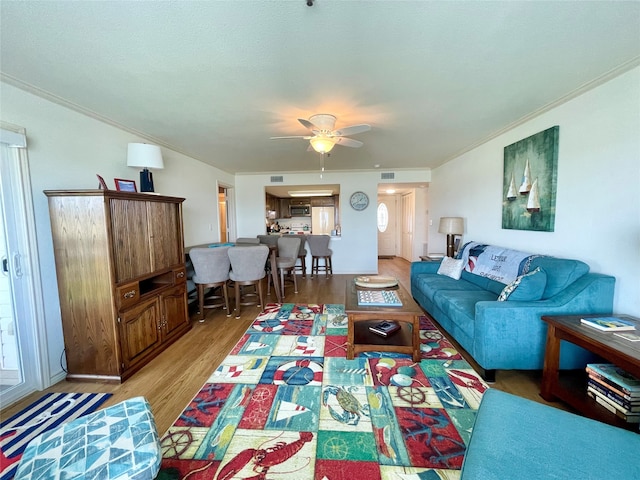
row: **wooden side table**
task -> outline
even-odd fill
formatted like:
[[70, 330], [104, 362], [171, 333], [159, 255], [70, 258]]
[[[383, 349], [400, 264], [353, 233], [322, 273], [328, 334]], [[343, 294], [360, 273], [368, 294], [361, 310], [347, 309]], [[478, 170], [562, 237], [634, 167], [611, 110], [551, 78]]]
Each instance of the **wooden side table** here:
[[[559, 361], [561, 340], [568, 341], [600, 356], [640, 379], [640, 345], [615, 336], [612, 332], [603, 332], [581, 323], [580, 319], [587, 316], [596, 317], [603, 315], [583, 315], [581, 316], [543, 316], [542, 320], [548, 324], [548, 330], [540, 395], [547, 401], [562, 400], [584, 415], [600, 421], [631, 430], [638, 431], [638, 425], [628, 423], [600, 405], [587, 395], [587, 375], [585, 371], [559, 371]], [[638, 331], [640, 331], [640, 319], [624, 315], [614, 315], [618, 317], [634, 322]]]

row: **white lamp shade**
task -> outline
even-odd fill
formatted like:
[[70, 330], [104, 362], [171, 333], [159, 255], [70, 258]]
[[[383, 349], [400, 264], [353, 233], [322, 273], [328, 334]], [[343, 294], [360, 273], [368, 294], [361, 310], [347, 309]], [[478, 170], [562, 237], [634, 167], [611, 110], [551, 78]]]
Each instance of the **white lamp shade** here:
[[461, 235], [464, 233], [464, 221], [462, 217], [441, 217], [440, 220], [438, 231], [440, 233], [446, 234]]
[[138, 167], [160, 169], [164, 168], [163, 160], [160, 146], [141, 143], [128, 143], [127, 162], [127, 166], [132, 167]]

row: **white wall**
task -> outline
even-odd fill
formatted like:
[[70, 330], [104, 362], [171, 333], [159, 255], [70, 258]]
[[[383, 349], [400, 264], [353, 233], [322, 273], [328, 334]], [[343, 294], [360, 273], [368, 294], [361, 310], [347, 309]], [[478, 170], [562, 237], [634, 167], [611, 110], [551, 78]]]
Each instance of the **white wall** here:
[[[2, 120], [26, 129], [38, 248], [44, 298], [44, 305], [51, 379], [54, 383], [63, 377], [60, 361], [64, 346], [59, 305], [47, 200], [42, 190], [55, 189], [75, 189], [98, 188], [97, 174], [101, 174], [113, 189], [113, 178], [135, 179], [139, 189], [139, 169], [126, 167], [127, 143], [144, 141], [131, 134], [28, 93], [7, 84], [1, 83]], [[217, 169], [185, 156], [163, 148], [165, 169], [154, 172], [155, 192], [186, 198], [183, 207], [185, 245], [191, 245], [219, 240], [217, 224], [217, 182], [233, 185], [234, 177]], [[210, 223], [214, 225], [213, 231], [209, 230]]]
[[[614, 311], [640, 317], [640, 183], [640, 68], [636, 68], [506, 133], [434, 170], [430, 193], [432, 219], [444, 216], [463, 216], [466, 222], [465, 241], [474, 240], [532, 252], [582, 260], [588, 264], [593, 272], [610, 274], [616, 277]], [[555, 232], [540, 232], [501, 229], [503, 161], [504, 147], [555, 125], [559, 125], [559, 145]], [[437, 233], [437, 220], [429, 229], [429, 246], [445, 245], [445, 236]]]
[[[377, 220], [376, 213], [378, 184], [382, 183], [379, 171], [361, 172], [337, 172], [325, 171], [321, 180], [318, 173], [308, 174], [284, 174], [284, 182], [276, 185], [305, 185], [340, 184], [340, 224], [342, 232], [341, 238], [332, 240], [330, 247], [333, 251], [332, 260], [334, 274], [368, 274], [377, 273]], [[239, 237], [253, 236], [265, 233], [265, 202], [264, 187], [270, 185], [270, 175], [236, 175], [237, 231]], [[395, 171], [394, 183], [428, 182], [430, 178], [430, 170], [412, 171]], [[370, 203], [368, 208], [362, 211], [356, 211], [349, 206], [349, 198], [354, 191], [363, 191], [368, 195]], [[422, 224], [413, 243], [421, 245], [425, 242], [426, 232]], [[416, 247], [415, 261], [422, 251]], [[419, 195], [420, 199], [424, 201], [424, 195]]]

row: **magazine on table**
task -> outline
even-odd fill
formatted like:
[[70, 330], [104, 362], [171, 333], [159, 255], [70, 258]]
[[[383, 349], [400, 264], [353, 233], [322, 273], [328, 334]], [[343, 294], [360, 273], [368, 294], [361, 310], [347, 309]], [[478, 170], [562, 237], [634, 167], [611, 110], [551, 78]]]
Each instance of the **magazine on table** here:
[[401, 328], [398, 322], [386, 320], [373, 325], [369, 326], [370, 331], [384, 337], [390, 336], [392, 334], [400, 330]]
[[609, 316], [604, 316], [602, 317], [586, 317], [581, 319], [581, 323], [602, 331], [628, 331], [635, 330], [635, 324], [632, 322], [621, 318]]

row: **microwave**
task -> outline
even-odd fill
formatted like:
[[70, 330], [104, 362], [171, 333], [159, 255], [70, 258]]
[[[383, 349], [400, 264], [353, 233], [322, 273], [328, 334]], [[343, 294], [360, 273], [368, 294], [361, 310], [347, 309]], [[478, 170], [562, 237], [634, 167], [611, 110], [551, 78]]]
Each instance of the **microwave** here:
[[311, 214], [311, 209], [310, 205], [290, 205], [289, 208], [289, 213], [291, 217], [298, 216], [310, 216]]

